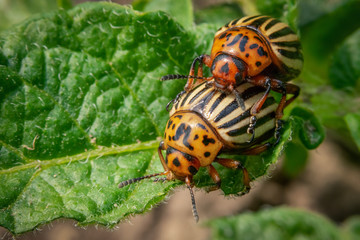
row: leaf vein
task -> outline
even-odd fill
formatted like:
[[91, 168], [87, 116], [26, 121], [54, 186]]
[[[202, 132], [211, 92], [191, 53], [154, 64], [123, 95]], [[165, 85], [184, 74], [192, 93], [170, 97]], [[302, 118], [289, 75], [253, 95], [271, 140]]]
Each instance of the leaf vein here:
[[2, 140], [0, 138], [0, 145], [1, 145], [7, 149], [8, 150], [20, 157], [21, 159], [27, 162], [31, 161], [24, 155], [22, 151], [19, 150], [19, 149], [12, 146], [6, 143]]
[[71, 156], [68, 156], [46, 160], [38, 161], [40, 160], [35, 160], [26, 164], [17, 166], [7, 169], [0, 170], [0, 174], [12, 173], [15, 172], [27, 169], [40, 167], [38, 168], [44, 169], [53, 166], [68, 164], [79, 161], [93, 159], [104, 156], [115, 155], [130, 152], [153, 149], [157, 148], [158, 143], [157, 139], [153, 141], [143, 142], [134, 144], [121, 146], [111, 147], [104, 147], [85, 152]]
[[96, 147], [91, 141], [90, 137], [86, 131], [80, 126], [78, 121], [72, 117], [70, 113], [57, 101], [54, 98], [54, 97], [47, 92], [31, 84], [25, 80], [26, 79], [21, 78], [24, 84], [29, 87], [33, 88], [38, 91], [45, 95], [50, 99], [51, 99], [53, 103], [61, 109], [66, 115], [75, 125], [83, 134], [90, 144], [94, 147]]
[[162, 136], [162, 134], [160, 130], [159, 131], [159, 127], [156, 123], [154, 119], [147, 108], [145, 106], [135, 93], [130, 87], [124, 80], [120, 73], [113, 67], [111, 63], [109, 63], [110, 66], [113, 71], [119, 78], [122, 83], [134, 98], [138, 103], [140, 106], [144, 111], [144, 112], [153, 125], [156, 131], [158, 136]]

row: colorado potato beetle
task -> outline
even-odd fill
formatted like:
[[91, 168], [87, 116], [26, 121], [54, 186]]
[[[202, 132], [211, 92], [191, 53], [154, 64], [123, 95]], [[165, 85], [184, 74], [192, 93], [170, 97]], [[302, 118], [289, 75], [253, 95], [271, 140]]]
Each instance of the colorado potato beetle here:
[[[189, 75], [169, 75], [162, 77], [162, 80], [167, 80], [183, 78], [188, 79], [184, 89], [187, 93], [197, 84], [207, 80], [213, 80], [213, 86], [223, 92], [234, 94], [239, 105], [244, 110], [244, 101], [241, 92], [237, 91], [237, 86], [244, 82], [263, 87], [266, 89], [263, 96], [252, 107], [250, 112], [252, 117], [247, 132], [252, 135], [257, 119], [257, 115], [262, 107], [271, 89], [282, 94], [281, 100], [276, 111], [275, 119], [281, 119], [283, 115], [283, 109], [295, 99], [299, 94], [300, 90], [298, 86], [286, 82], [300, 75], [303, 63], [302, 49], [297, 35], [291, 30], [289, 26], [272, 17], [259, 15], [261, 16], [249, 16], [231, 21], [217, 31], [215, 35], [210, 56], [205, 54], [195, 58], [191, 66]], [[203, 63], [211, 69], [212, 77], [203, 77]], [[196, 76], [195, 71], [196, 63], [199, 63]], [[293, 94], [291, 98], [287, 99], [287, 94]]]
[[[237, 87], [237, 91], [241, 93], [246, 111], [241, 110], [234, 94], [227, 94], [219, 92], [206, 82], [181, 95], [170, 111], [170, 117], [165, 128], [164, 138], [158, 148], [158, 155], [165, 171], [124, 181], [119, 184], [120, 188], [144, 179], [159, 176], [167, 176], [161, 180], [171, 180], [178, 179], [184, 181], [190, 192], [195, 220], [199, 221], [192, 187], [192, 178], [198, 171], [200, 167], [206, 167], [215, 184], [209, 191], [218, 189], [221, 185], [221, 178], [211, 163], [216, 162], [228, 168], [239, 169], [243, 170], [243, 181], [247, 189], [250, 190], [250, 178], [247, 171], [240, 162], [227, 158], [220, 158], [219, 154], [224, 153], [233, 154], [256, 155], [264, 151], [278, 142], [280, 128], [275, 128], [275, 112], [278, 105], [272, 96], [267, 98], [258, 114], [259, 121], [254, 129], [255, 139], [249, 144], [249, 136], [246, 132], [252, 105], [264, 96], [264, 88], [243, 82]], [[275, 141], [269, 141], [275, 131]], [[162, 149], [166, 151], [165, 159], [162, 153]]]

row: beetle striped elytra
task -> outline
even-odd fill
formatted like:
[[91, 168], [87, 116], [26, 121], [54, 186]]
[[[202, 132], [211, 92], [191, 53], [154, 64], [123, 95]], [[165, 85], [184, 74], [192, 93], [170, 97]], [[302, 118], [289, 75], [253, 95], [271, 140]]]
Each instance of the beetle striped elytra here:
[[[166, 80], [182, 78], [188, 78], [184, 91], [188, 92], [198, 84], [204, 81], [212, 81], [214, 87], [223, 92], [232, 93], [236, 96], [237, 102], [243, 110], [245, 109], [243, 97], [236, 87], [245, 82], [262, 87], [266, 89], [263, 96], [252, 107], [250, 112], [252, 117], [247, 132], [252, 135], [257, 121], [257, 116], [265, 101], [268, 96], [271, 89], [282, 94], [281, 100], [276, 111], [275, 119], [281, 119], [283, 115], [283, 109], [295, 99], [299, 94], [300, 88], [293, 84], [287, 82], [300, 74], [303, 64], [303, 59], [301, 45], [297, 36], [290, 28], [289, 26], [272, 17], [258, 15], [260, 16], [249, 16], [231, 21], [218, 30], [215, 35], [210, 56], [205, 54], [194, 59], [188, 76], [178, 75], [168, 75], [163, 77], [162, 80]], [[203, 63], [210, 68], [212, 76], [208, 77], [203, 77]], [[199, 63], [196, 75], [195, 73], [196, 63]], [[287, 94], [292, 94], [291, 98], [287, 99]]]
[[[280, 126], [276, 126], [275, 113], [278, 105], [272, 97], [268, 97], [258, 115], [258, 123], [254, 128], [254, 141], [249, 141], [251, 137], [247, 133], [248, 122], [251, 117], [251, 108], [264, 94], [264, 89], [245, 82], [239, 85], [237, 89], [243, 96], [245, 111], [240, 108], [234, 94], [227, 94], [219, 92], [206, 82], [204, 82], [186, 93], [181, 94], [169, 113], [170, 117], [165, 127], [164, 137], [158, 148], [158, 154], [164, 170], [163, 172], [126, 180], [119, 184], [120, 188], [144, 179], [159, 176], [166, 176], [166, 180], [178, 179], [184, 181], [190, 191], [193, 207], [193, 213], [197, 222], [198, 218], [196, 209], [194, 195], [192, 191], [192, 183], [193, 177], [201, 167], [206, 168], [215, 184], [210, 191], [220, 188], [221, 184], [221, 178], [212, 163], [216, 162], [225, 167], [243, 170], [243, 183], [249, 191], [250, 187], [250, 178], [247, 169], [238, 161], [228, 158], [219, 157], [220, 153], [254, 155], [260, 154], [279, 141]], [[275, 132], [275, 142], [270, 141]], [[165, 158], [161, 152], [166, 151]]]

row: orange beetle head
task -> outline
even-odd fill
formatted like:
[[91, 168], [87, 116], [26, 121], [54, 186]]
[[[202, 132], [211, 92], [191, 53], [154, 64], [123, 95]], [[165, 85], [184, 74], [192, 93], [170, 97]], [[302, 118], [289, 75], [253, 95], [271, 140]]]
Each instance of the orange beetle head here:
[[211, 71], [217, 84], [224, 88], [230, 85], [237, 86], [241, 84], [244, 79], [246, 75], [247, 70], [246, 65], [242, 60], [234, 56], [223, 53], [218, 54], [212, 62]]
[[198, 171], [200, 167], [200, 163], [198, 159], [188, 154], [182, 152], [176, 149], [169, 146], [168, 146], [166, 150], [166, 156], [165, 161], [170, 170], [175, 176], [175, 178], [179, 179], [183, 179], [187, 176], [191, 176], [195, 175]]

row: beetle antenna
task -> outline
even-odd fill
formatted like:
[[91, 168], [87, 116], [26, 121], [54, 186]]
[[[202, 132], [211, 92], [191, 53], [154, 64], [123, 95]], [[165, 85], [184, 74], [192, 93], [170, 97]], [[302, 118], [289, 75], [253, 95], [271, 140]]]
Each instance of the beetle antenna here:
[[198, 212], [197, 212], [195, 200], [194, 194], [192, 188], [190, 184], [186, 184], [190, 192], [191, 199], [192, 205], [192, 211], [195, 221], [198, 222], [199, 220]]
[[166, 175], [166, 172], [160, 172], [162, 173], [157, 173], [144, 176], [136, 178], [126, 180], [120, 183], [119, 183], [118, 187], [121, 188], [131, 184], [135, 183], [144, 179], [150, 178], [161, 175]]
[[172, 74], [168, 74], [170, 75], [166, 75], [160, 78], [161, 81], [164, 81], [178, 79], [185, 79], [190, 78], [203, 79], [207, 79], [207, 77], [193, 76], [188, 75]]

